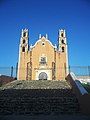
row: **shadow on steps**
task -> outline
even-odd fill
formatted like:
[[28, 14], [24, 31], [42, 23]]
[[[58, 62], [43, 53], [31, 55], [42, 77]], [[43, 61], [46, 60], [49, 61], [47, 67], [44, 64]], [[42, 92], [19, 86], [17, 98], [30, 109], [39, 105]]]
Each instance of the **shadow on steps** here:
[[72, 93], [71, 89], [5, 89], [0, 91], [0, 115], [22, 115], [45, 114], [43, 115], [48, 114], [78, 114], [79, 112], [79, 105], [76, 96]]

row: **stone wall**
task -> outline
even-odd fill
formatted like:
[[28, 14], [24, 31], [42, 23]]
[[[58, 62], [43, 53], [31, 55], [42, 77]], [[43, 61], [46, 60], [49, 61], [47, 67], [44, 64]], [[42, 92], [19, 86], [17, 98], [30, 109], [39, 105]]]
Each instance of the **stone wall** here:
[[1, 86], [8, 83], [9, 82], [14, 81], [16, 79], [14, 78], [9, 76], [1, 75], [0, 78], [0, 86]]

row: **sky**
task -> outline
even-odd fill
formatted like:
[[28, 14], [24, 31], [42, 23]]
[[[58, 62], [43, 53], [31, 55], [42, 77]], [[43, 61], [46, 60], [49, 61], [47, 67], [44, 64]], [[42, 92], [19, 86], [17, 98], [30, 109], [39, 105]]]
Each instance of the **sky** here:
[[48, 33], [49, 39], [52, 43], [57, 45], [58, 43], [58, 30], [60, 29], [64, 29], [66, 30], [68, 49], [69, 65], [74, 66], [90, 66], [90, 0], [0, 0], [0, 67], [16, 66], [17, 61], [18, 63], [19, 50], [19, 46], [21, 34], [21, 29], [25, 28], [29, 29], [29, 43], [33, 45], [34, 45], [37, 40], [39, 39], [39, 35], [40, 33], [44, 36]]

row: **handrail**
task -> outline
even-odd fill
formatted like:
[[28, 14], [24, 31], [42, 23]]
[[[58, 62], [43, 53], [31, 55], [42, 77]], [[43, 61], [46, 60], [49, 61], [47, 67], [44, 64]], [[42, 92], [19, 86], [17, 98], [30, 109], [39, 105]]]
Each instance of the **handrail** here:
[[82, 95], [87, 94], [88, 94], [88, 93], [84, 87], [83, 87], [81, 83], [77, 78], [73, 72], [70, 73], [70, 74], [72, 78], [75, 82], [75, 83], [80, 91], [80, 92]]

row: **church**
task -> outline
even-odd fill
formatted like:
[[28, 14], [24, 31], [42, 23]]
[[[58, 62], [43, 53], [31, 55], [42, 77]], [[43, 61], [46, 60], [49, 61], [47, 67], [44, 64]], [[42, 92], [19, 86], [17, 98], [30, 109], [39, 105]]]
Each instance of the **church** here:
[[[49, 41], [47, 33], [46, 36], [39, 35], [39, 41], [38, 39], [34, 45], [29, 45], [29, 33], [28, 29], [22, 29], [21, 37], [20, 41], [19, 50], [18, 70], [18, 80], [64, 80], [66, 77], [68, 73], [68, 53], [67, 46], [66, 33], [64, 29], [59, 30], [58, 35], [58, 44], [57, 46], [52, 44], [50, 40]], [[31, 44], [31, 41], [30, 42]]]

